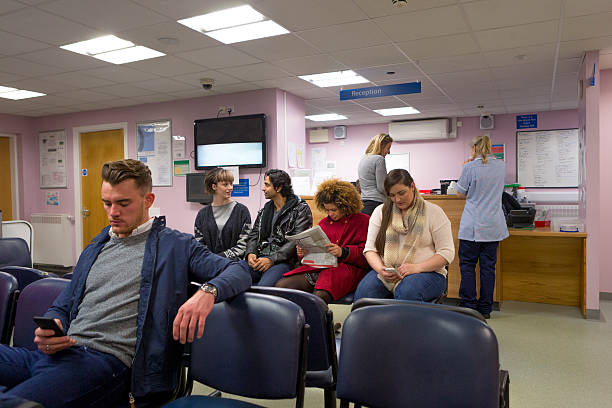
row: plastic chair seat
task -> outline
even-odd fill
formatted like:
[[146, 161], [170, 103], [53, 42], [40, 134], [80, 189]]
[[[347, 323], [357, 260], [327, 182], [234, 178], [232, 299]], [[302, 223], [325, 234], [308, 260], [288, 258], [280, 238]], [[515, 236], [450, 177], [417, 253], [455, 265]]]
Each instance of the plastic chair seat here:
[[227, 408], [265, 408], [265, 407], [239, 400], [222, 398], [217, 397], [203, 396], [191, 396], [178, 399], [167, 405], [168, 408], [195, 408], [204, 407]]

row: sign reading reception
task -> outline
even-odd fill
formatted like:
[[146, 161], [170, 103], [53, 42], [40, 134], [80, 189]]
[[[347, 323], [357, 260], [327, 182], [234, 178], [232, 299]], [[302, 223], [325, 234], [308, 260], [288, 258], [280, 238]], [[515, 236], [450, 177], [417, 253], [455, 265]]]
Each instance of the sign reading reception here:
[[421, 82], [412, 82], [410, 83], [394, 84], [390, 85], [370, 87], [354, 89], [342, 90], [340, 92], [340, 100], [362, 99], [367, 98], [372, 98], [404, 94], [408, 94], [421, 93]]

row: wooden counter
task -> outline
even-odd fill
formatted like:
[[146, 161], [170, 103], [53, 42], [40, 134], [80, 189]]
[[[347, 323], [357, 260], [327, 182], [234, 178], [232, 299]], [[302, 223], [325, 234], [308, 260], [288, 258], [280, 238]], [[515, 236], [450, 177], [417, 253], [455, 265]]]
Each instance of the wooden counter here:
[[[586, 233], [551, 232], [549, 228], [538, 228], [534, 230], [509, 229], [510, 236], [499, 244], [496, 268], [496, 280], [494, 300], [501, 304], [503, 300], [510, 300], [579, 306], [584, 316], [586, 312]], [[466, 200], [456, 195], [423, 195], [425, 199], [441, 207], [451, 221], [452, 231], [455, 248], [455, 260], [449, 265], [448, 282], [448, 298], [459, 298], [460, 274], [458, 252], [459, 243], [458, 234], [461, 217]], [[303, 196], [313, 212], [314, 226], [327, 215], [315, 208], [313, 196]], [[479, 290], [479, 276], [477, 267], [477, 290]]]

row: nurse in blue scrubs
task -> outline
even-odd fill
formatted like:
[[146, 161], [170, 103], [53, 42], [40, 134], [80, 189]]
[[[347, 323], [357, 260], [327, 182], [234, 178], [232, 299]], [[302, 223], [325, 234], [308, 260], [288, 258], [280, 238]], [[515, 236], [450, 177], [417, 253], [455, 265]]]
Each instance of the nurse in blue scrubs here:
[[[461, 278], [460, 289], [459, 293], [463, 306], [479, 311], [485, 318], [489, 318], [492, 310], [494, 288], [495, 284], [495, 267], [497, 259], [497, 249], [500, 241], [509, 236], [501, 204], [501, 197], [503, 192], [506, 170], [505, 163], [491, 155], [491, 142], [488, 135], [474, 137], [471, 142], [472, 156], [464, 164], [460, 178], [457, 183], [457, 193], [466, 196], [466, 202], [460, 224], [459, 235], [459, 255]], [[480, 269], [480, 296], [477, 300], [475, 268], [478, 262]]]

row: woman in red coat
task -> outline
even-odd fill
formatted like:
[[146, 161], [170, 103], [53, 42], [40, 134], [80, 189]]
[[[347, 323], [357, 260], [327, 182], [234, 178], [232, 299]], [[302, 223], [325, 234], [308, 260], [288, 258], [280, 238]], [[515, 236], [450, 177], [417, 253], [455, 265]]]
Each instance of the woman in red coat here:
[[[288, 272], [284, 276], [276, 285], [278, 287], [291, 288], [313, 293], [328, 303], [338, 299], [350, 292], [354, 291], [362, 278], [370, 268], [363, 254], [366, 239], [369, 220], [369, 216], [361, 213], [362, 205], [360, 195], [352, 184], [335, 179], [330, 179], [320, 184], [315, 197], [315, 203], [320, 210], [327, 212], [328, 216], [320, 221], [319, 225], [328, 237], [331, 243], [326, 246], [329, 253], [338, 258], [338, 266], [324, 269], [302, 266]], [[297, 247], [298, 257], [303, 258], [307, 253], [305, 249]]]

